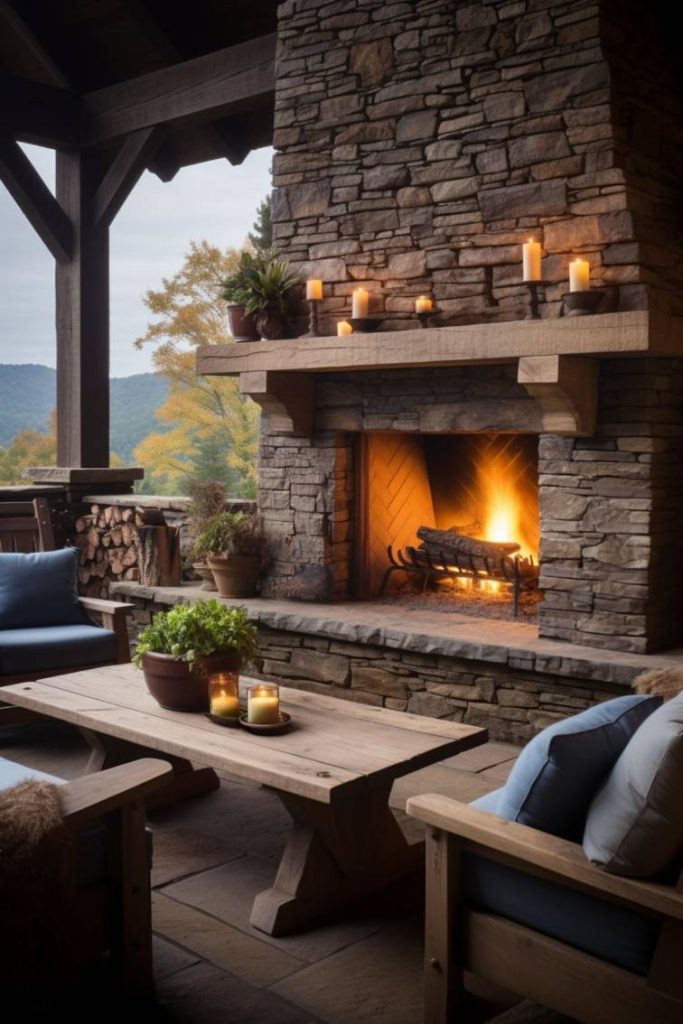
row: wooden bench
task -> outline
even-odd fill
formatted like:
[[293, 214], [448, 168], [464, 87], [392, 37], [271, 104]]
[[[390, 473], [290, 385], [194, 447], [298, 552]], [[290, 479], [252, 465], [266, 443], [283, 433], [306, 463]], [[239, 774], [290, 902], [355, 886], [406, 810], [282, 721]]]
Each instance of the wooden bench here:
[[[79, 727], [93, 748], [91, 772], [151, 754], [167, 759], [175, 768], [174, 799], [219, 786], [214, 768], [273, 788], [293, 818], [293, 829], [272, 887], [256, 897], [251, 918], [252, 924], [273, 935], [292, 930], [351, 900], [381, 888], [419, 866], [425, 844], [409, 845], [388, 805], [391, 788], [397, 778], [486, 742], [486, 729], [424, 717], [282, 687], [282, 706], [292, 715], [294, 726], [288, 733], [274, 736], [254, 735], [239, 727], [227, 728], [211, 722], [204, 715], [163, 710], [147, 692], [142, 674], [130, 665], [117, 665], [6, 687], [2, 698], [23, 708], [69, 722]], [[192, 762], [208, 767], [195, 769]]]

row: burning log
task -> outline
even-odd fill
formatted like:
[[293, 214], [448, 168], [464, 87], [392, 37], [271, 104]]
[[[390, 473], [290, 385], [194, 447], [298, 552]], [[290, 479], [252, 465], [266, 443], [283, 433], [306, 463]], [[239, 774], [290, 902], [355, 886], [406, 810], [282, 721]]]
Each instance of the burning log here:
[[503, 558], [512, 556], [521, 549], [517, 542], [494, 542], [471, 537], [461, 533], [455, 527], [444, 531], [422, 526], [417, 530], [417, 536], [422, 542], [423, 549], [427, 552], [431, 559], [440, 562], [444, 559], [451, 559], [457, 562], [458, 556], [470, 556], [483, 559], [492, 559], [498, 562]]

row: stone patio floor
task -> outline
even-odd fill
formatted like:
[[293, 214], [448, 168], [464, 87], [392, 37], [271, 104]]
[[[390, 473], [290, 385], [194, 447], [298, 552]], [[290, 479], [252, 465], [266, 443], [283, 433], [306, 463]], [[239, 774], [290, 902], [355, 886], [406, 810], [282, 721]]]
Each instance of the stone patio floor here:
[[[155, 935], [155, 963], [159, 1009], [150, 1019], [205, 1024], [417, 1024], [422, 1020], [422, 880], [417, 877], [395, 885], [378, 896], [295, 935], [274, 939], [249, 926], [249, 912], [254, 895], [271, 883], [289, 827], [288, 815], [269, 791], [225, 775], [218, 791], [154, 814], [153, 920]], [[391, 801], [403, 826], [411, 830], [419, 826], [401, 813], [407, 796], [428, 791], [446, 793], [467, 802], [504, 783], [518, 749], [508, 744], [490, 743], [403, 778], [394, 788]], [[68, 779], [84, 773], [88, 751], [76, 730], [51, 723], [9, 731], [2, 739], [1, 754]], [[557, 1021], [533, 1006], [524, 1017], [513, 1011], [515, 1020]]]

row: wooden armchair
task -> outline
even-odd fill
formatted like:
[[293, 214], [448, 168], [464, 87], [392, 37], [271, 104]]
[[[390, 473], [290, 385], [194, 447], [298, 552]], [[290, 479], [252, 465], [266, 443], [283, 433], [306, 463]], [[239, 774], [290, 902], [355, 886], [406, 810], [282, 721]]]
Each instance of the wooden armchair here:
[[[409, 799], [406, 811], [427, 825], [426, 867], [425, 1024], [465, 1021], [464, 971], [588, 1024], [679, 1024], [683, 1019], [683, 873], [676, 885], [653, 884], [609, 874], [588, 862], [582, 847], [439, 795], [429, 794]], [[656, 923], [654, 951], [646, 977], [628, 970], [470, 903], [463, 885], [465, 858], [470, 854], [558, 884], [576, 893], [586, 893], [601, 901], [636, 910]]]
[[[43, 497], [32, 501], [0, 503], [0, 552], [15, 552], [28, 553], [55, 550], [55, 542], [48, 503]], [[75, 665], [72, 670], [91, 668], [99, 664], [108, 664], [113, 662], [126, 663], [130, 661], [130, 653], [126, 620], [135, 607], [131, 604], [81, 596], [80, 603], [88, 616], [92, 616], [106, 629], [115, 634], [115, 657], [109, 657], [106, 661]], [[0, 686], [63, 673], [71, 669], [63, 664], [59, 667], [22, 672], [0, 673]]]

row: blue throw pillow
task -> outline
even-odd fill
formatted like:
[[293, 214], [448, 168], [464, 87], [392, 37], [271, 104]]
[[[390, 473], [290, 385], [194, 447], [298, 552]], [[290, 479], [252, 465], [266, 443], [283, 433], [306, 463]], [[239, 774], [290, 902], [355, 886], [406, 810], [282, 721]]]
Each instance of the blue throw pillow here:
[[0, 629], [16, 629], [46, 626], [83, 624], [84, 615], [78, 600], [77, 586], [78, 550], [73, 547], [60, 550], [27, 554], [17, 553], [0, 554]]
[[529, 742], [519, 756], [499, 797], [496, 812], [500, 817], [519, 822], [554, 835], [580, 841], [589, 807], [597, 790], [642, 722], [661, 705], [661, 698], [654, 696], [629, 695], [596, 705], [581, 713], [553, 724]]

